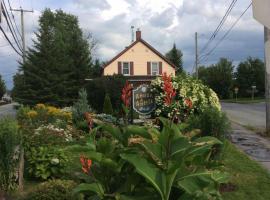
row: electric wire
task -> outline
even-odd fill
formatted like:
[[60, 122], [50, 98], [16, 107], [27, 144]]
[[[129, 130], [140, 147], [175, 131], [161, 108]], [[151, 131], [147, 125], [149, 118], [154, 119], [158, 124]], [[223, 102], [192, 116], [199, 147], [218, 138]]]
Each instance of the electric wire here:
[[16, 22], [15, 17], [12, 11], [12, 7], [10, 1], [11, 0], [8, 0], [9, 7], [11, 12], [14, 23], [17, 31], [21, 38], [22, 38], [22, 34], [20, 32]]

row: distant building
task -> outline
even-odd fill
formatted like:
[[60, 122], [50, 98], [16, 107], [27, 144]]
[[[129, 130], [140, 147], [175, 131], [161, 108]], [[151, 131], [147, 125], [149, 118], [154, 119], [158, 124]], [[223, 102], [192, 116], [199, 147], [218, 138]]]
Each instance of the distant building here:
[[121, 74], [128, 77], [129, 82], [138, 82], [136, 83], [145, 82], [149, 82], [157, 76], [161, 76], [164, 71], [169, 75], [175, 76], [175, 66], [164, 56], [153, 47], [144, 40], [142, 39], [141, 35], [141, 31], [137, 30], [136, 33], [136, 41], [131, 44], [118, 54], [104, 66], [103, 75], [106, 76], [117, 74]]

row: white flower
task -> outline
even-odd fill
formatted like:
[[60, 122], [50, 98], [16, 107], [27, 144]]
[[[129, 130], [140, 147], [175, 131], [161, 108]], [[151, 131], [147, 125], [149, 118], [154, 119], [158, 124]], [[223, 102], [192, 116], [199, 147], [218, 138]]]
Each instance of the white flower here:
[[51, 164], [52, 164], [56, 165], [60, 163], [60, 160], [58, 158], [54, 158], [51, 160]]

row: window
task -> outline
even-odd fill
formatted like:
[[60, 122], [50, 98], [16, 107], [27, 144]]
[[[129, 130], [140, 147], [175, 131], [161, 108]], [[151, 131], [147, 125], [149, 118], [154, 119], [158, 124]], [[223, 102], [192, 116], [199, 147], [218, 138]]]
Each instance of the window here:
[[122, 71], [123, 75], [130, 75], [130, 67], [129, 62], [123, 62], [122, 65]]
[[159, 75], [159, 71], [158, 62], [152, 62], [151, 65], [151, 74], [155, 76], [158, 75]]

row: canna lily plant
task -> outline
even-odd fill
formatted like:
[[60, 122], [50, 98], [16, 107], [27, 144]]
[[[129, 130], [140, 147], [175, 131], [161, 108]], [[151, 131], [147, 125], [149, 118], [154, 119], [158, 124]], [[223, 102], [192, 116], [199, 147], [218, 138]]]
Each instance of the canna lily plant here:
[[215, 168], [211, 167], [211, 155], [213, 145], [221, 145], [222, 143], [217, 139], [213, 137], [208, 137], [194, 138], [186, 136], [181, 133], [181, 126], [171, 122], [173, 121], [163, 118], [159, 118], [163, 125], [162, 129], [141, 127], [132, 125], [120, 127], [105, 124], [101, 124], [92, 131], [102, 131], [103, 137], [94, 142], [90, 145], [93, 151], [88, 155], [91, 160], [91, 172], [94, 176], [90, 176], [88, 182], [80, 184], [73, 192], [82, 193], [96, 199], [135, 200], [145, 199], [146, 200], [177, 200], [198, 199], [202, 200], [215, 199], [221, 199], [219, 188], [220, 184], [227, 182], [228, 175], [219, 171]]

